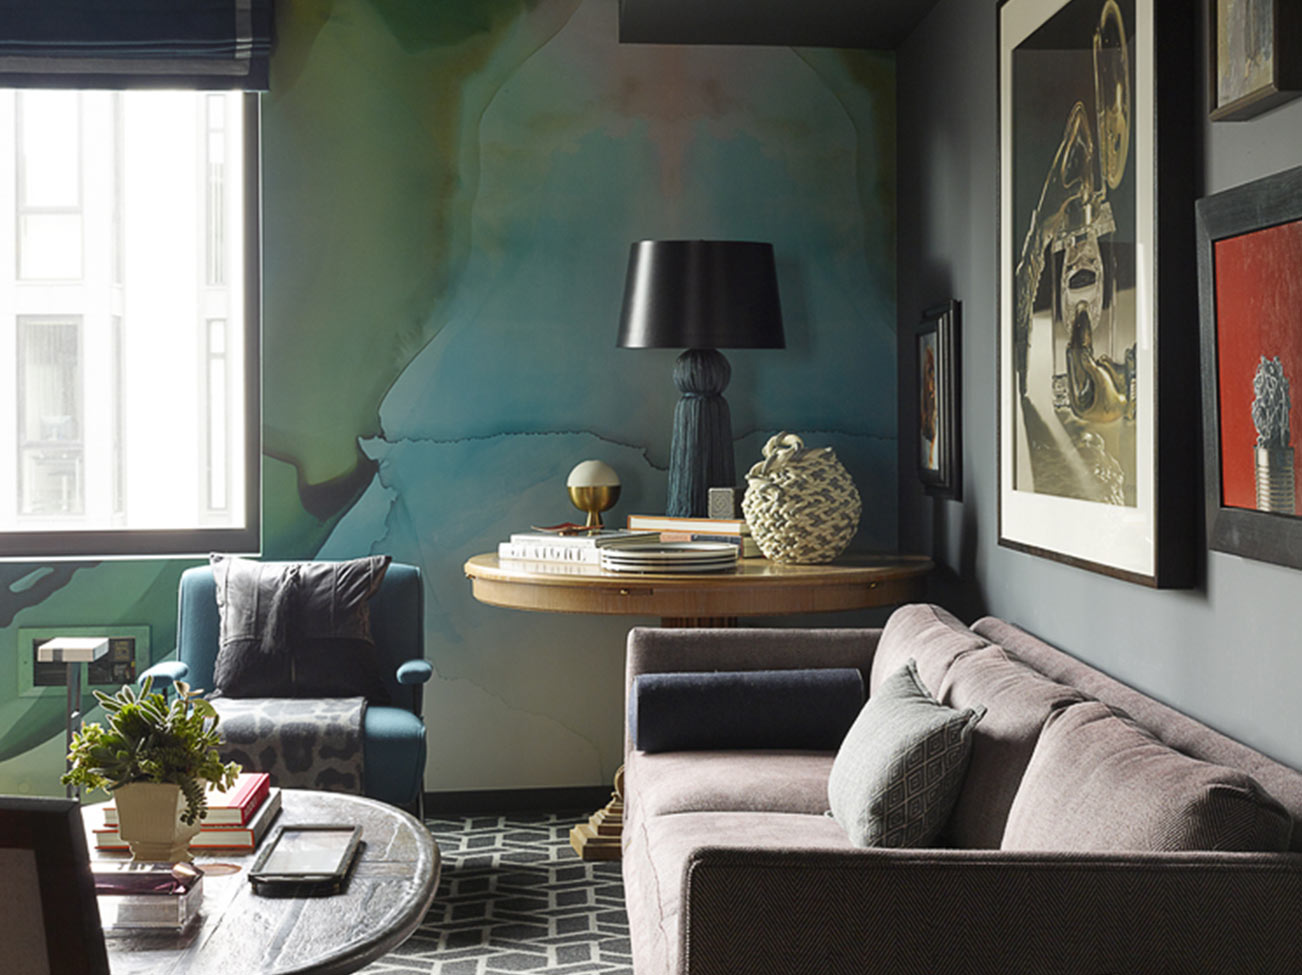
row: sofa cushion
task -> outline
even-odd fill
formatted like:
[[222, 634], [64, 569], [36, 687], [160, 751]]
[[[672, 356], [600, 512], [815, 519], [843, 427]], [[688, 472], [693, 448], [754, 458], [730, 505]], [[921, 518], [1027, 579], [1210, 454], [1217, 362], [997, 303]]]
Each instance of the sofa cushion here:
[[370, 703], [385, 704], [389, 699], [379, 672], [369, 619], [369, 600], [380, 587], [391, 558], [385, 555], [338, 562], [264, 562], [215, 555], [211, 557], [220, 621], [220, 643], [214, 666], [214, 682], [221, 695], [239, 698], [308, 698], [365, 696]]
[[1203, 850], [1278, 852], [1288, 848], [1292, 822], [1286, 811], [1244, 772], [1194, 759], [1167, 746], [1124, 715], [1097, 701], [1087, 701], [1056, 712], [1047, 720], [1010, 811], [1002, 845], [1006, 849], [1048, 851], [1099, 852]]
[[[985, 617], [973, 622], [973, 630], [992, 642], [1005, 647], [1009, 652], [1052, 679], [1079, 688], [1084, 695], [1122, 710], [1169, 745], [1190, 756], [1214, 763], [1240, 769], [1248, 774], [1288, 811], [1295, 821], [1302, 820], [1302, 775], [1295, 769], [1283, 764], [1124, 684], [1013, 625], [995, 617]], [[1292, 851], [1302, 852], [1302, 829], [1294, 829], [1291, 844]]]
[[938, 689], [937, 698], [956, 710], [983, 705], [987, 711], [972, 733], [971, 755], [962, 788], [942, 834], [948, 846], [997, 849], [1001, 843], [1009, 811], [1044, 724], [1054, 710], [1086, 700], [1078, 690], [1051, 680], [1009, 655], [1003, 648], [991, 645], [955, 657]]
[[653, 754], [637, 751], [630, 753], [625, 765], [626, 819], [632, 814], [635, 805], [638, 817], [705, 811], [763, 811], [820, 815], [827, 809], [827, 783], [835, 752], [750, 750], [746, 751], [696, 751]]
[[947, 610], [931, 604], [910, 604], [895, 610], [887, 620], [874, 657], [870, 674], [870, 694], [874, 694], [885, 679], [899, 670], [910, 659], [914, 660], [920, 676], [926, 687], [938, 688], [952, 660], [961, 653], [987, 646], [989, 642], [972, 632]]
[[853, 668], [823, 668], [815, 669], [653, 673], [641, 674], [634, 680], [628, 699], [628, 723], [634, 746], [648, 753], [694, 749], [789, 749], [836, 750], [864, 703], [864, 684], [861, 672]]
[[623, 868], [629, 932], [638, 973], [668, 975], [679, 972], [681, 908], [686, 866], [693, 852], [705, 846], [744, 849], [851, 850], [851, 846], [842, 829], [827, 816], [747, 812], [701, 812], [644, 819], [626, 836]]
[[980, 720], [985, 708], [952, 709], [936, 700], [919, 678], [914, 660], [909, 660], [898, 672], [884, 680], [865, 705], [837, 753], [828, 781], [828, 796], [832, 814], [856, 846], [918, 847], [930, 843], [945, 823], [960, 788], [968, 760], [972, 728]]

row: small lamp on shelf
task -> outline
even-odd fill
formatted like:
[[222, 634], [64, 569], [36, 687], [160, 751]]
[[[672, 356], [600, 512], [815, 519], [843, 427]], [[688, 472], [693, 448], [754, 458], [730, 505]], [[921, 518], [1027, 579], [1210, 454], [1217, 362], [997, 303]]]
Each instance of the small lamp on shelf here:
[[567, 491], [573, 505], [587, 514], [586, 529], [599, 530], [603, 528], [601, 513], [613, 507], [620, 495], [621, 485], [618, 475], [608, 464], [598, 460], [586, 460], [575, 466], [567, 477]]
[[783, 348], [785, 344], [773, 248], [769, 243], [739, 241], [676, 240], [642, 240], [631, 246], [617, 346], [627, 348], [684, 348], [674, 366], [674, 381], [681, 394], [675, 409], [669, 468], [667, 515], [699, 518], [707, 513], [709, 488], [737, 486], [729, 406], [723, 396], [732, 369], [719, 348]]

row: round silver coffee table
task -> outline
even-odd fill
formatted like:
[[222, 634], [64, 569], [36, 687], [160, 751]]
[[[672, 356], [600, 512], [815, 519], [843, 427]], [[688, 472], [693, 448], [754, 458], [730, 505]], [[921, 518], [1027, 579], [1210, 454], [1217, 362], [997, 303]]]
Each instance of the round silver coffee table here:
[[[336, 975], [356, 971], [405, 941], [419, 925], [436, 893], [440, 869], [440, 854], [427, 829], [407, 812], [377, 801], [344, 794], [285, 789], [281, 813], [269, 830], [283, 823], [355, 823], [362, 827], [362, 846], [343, 891], [327, 896], [268, 897], [255, 894], [246, 876], [256, 854], [216, 850], [195, 859], [205, 869], [204, 896], [199, 917], [182, 933], [109, 934], [106, 941], [112, 975], [252, 975], [259, 972], [269, 975]], [[94, 850], [91, 831], [103, 818], [97, 806], [82, 811], [95, 857], [127, 856]]]

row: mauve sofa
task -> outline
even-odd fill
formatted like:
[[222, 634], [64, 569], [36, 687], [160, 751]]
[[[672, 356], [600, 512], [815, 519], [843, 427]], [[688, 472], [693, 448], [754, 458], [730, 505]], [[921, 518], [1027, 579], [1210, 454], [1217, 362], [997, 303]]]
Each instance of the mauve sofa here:
[[[856, 973], [1302, 973], [1302, 830], [1291, 830], [1302, 809], [1302, 775], [1108, 677], [1007, 623], [988, 616], [968, 629], [940, 607], [914, 604], [895, 611], [884, 629], [635, 629], [628, 635], [627, 688], [643, 674], [857, 667], [870, 693], [910, 658], [933, 696], [954, 708], [983, 705], [961, 791], [937, 843], [926, 849], [855, 848], [828, 810], [827, 782], [836, 751], [757, 749], [641, 751], [626, 737], [623, 871], [636, 975], [771, 975]], [[1213, 782], [1185, 812], [1179, 779], [1189, 769]]]

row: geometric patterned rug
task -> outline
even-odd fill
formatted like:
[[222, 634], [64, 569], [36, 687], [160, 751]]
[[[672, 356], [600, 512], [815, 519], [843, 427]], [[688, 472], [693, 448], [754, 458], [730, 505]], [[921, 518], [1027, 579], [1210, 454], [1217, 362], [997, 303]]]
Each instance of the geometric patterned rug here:
[[372, 975], [517, 975], [540, 972], [555, 975], [633, 975], [620, 863], [579, 861], [568, 842], [569, 829], [592, 813], [577, 811], [426, 818], [426, 822], [443, 859], [438, 893], [422, 924], [406, 943], [360, 971]]

